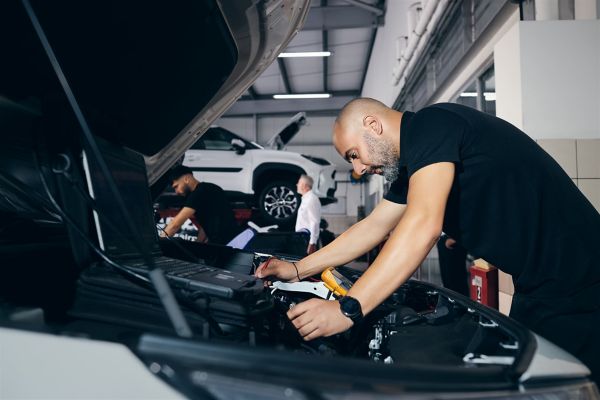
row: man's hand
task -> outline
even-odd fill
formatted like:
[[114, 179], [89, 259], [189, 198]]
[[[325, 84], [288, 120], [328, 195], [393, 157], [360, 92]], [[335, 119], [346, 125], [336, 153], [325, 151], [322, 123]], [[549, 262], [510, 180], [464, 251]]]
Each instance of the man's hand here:
[[255, 276], [259, 278], [274, 277], [282, 280], [296, 282], [294, 281], [298, 281], [296, 271], [296, 269], [292, 263], [280, 260], [275, 258], [272, 258], [263, 263], [256, 269]]
[[309, 244], [307, 248], [307, 254], [311, 254], [315, 252], [316, 250], [316, 244]]
[[351, 319], [342, 314], [338, 300], [334, 301], [319, 299], [311, 299], [298, 304], [286, 314], [306, 342], [322, 336], [330, 336], [344, 331], [352, 327], [353, 323]]

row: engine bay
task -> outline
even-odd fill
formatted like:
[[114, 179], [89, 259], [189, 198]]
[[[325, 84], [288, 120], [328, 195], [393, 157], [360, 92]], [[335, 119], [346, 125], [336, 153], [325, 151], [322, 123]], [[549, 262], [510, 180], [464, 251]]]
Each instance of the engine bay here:
[[[386, 364], [414, 364], [456, 366], [495, 365], [512, 365], [519, 350], [518, 340], [508, 332], [500, 328], [497, 323], [432, 286], [415, 281], [409, 281], [372, 312], [360, 323], [344, 333], [307, 342], [302, 339], [286, 316], [286, 312], [296, 304], [316, 296], [302, 292], [276, 290], [271, 295], [275, 306], [270, 317], [269, 330], [264, 332], [267, 343], [283, 344], [287, 349], [325, 356], [336, 356], [353, 357]], [[352, 280], [356, 280], [361, 274], [346, 267], [341, 267], [337, 270]]]

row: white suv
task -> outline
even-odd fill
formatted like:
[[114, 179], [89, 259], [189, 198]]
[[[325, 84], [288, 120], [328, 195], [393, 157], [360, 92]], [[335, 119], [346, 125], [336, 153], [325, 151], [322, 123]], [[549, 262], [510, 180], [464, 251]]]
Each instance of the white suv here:
[[[294, 220], [301, 200], [296, 192], [296, 182], [301, 174], [310, 175], [314, 180], [313, 192], [321, 199], [321, 204], [328, 204], [337, 200], [333, 197], [336, 189], [335, 176], [335, 166], [325, 159], [281, 150], [269, 150], [253, 142], [248, 141], [221, 127], [213, 126], [184, 154], [183, 165], [190, 167], [198, 180], [218, 184], [226, 191], [232, 200], [241, 200], [256, 205], [267, 221], [272, 223], [285, 224]], [[304, 113], [294, 117], [286, 127], [268, 142], [281, 149], [294, 136], [305, 121]]]

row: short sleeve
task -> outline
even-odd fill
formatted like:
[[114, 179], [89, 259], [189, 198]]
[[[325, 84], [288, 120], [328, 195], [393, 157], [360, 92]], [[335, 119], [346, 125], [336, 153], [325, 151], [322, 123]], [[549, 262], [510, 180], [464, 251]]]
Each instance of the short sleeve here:
[[417, 112], [412, 119], [408, 136], [403, 144], [407, 147], [403, 151], [406, 155], [407, 174], [408, 180], [419, 169], [432, 164], [442, 162], [449, 162], [458, 163], [460, 159], [460, 148], [465, 129], [465, 122], [459, 117], [446, 110], [430, 107]]
[[384, 195], [384, 199], [399, 204], [407, 204], [408, 182], [407, 169], [401, 166], [399, 170], [399, 175], [397, 179], [392, 183], [388, 192]]

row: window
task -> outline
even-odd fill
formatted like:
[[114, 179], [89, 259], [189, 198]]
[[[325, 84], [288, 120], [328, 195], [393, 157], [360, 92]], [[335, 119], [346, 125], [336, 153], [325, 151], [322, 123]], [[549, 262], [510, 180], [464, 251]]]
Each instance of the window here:
[[484, 112], [494, 115], [496, 115], [496, 96], [495, 83], [494, 68], [493, 65], [468, 85], [457, 97], [454, 101], [456, 103], [471, 107]]

